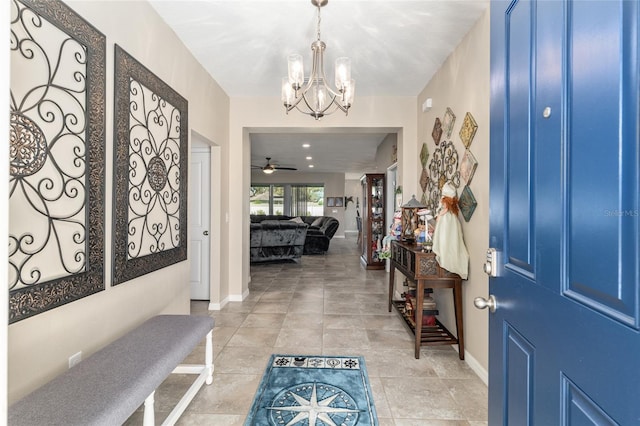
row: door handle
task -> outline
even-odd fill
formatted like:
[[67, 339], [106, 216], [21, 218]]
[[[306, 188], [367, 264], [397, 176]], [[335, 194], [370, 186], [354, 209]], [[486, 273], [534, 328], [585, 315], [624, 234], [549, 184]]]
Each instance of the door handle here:
[[490, 313], [494, 313], [496, 311], [497, 307], [497, 302], [494, 296], [495, 295], [489, 295], [489, 298], [487, 299], [480, 297], [476, 297], [474, 300], [474, 306], [479, 309], [482, 309], [489, 308]]
[[207, 230], [203, 231], [203, 235], [206, 236], [210, 235], [209, 234], [209, 232], [210, 231]]

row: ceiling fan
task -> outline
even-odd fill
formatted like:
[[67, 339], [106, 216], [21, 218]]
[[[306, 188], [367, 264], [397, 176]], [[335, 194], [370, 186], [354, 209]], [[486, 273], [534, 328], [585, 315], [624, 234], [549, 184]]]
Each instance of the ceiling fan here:
[[271, 157], [265, 157], [267, 161], [266, 165], [262, 166], [256, 166], [252, 165], [251, 167], [255, 169], [260, 169], [266, 174], [270, 174], [274, 172], [276, 170], [297, 170], [297, 168], [289, 167], [281, 167], [271, 163], [271, 161], [270, 163]]

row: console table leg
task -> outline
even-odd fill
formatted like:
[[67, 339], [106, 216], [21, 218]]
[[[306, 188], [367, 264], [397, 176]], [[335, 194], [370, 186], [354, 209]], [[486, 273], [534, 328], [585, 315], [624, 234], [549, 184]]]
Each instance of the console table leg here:
[[391, 312], [392, 310], [392, 302], [394, 291], [395, 277], [394, 279], [395, 268], [393, 264], [393, 262], [390, 266], [389, 284], [388, 305], [388, 311]]
[[423, 312], [424, 292], [424, 280], [417, 280], [416, 291], [416, 306], [414, 306], [415, 326], [415, 358], [418, 359], [420, 358], [421, 341], [422, 323]]

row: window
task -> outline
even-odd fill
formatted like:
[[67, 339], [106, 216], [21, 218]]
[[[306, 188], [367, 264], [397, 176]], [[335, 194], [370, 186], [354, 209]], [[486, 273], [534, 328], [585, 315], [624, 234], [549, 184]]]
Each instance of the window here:
[[296, 216], [321, 216], [325, 213], [323, 209], [324, 189], [323, 185], [288, 184], [274, 184], [270, 185], [252, 185], [250, 191], [250, 214], [260, 214]]

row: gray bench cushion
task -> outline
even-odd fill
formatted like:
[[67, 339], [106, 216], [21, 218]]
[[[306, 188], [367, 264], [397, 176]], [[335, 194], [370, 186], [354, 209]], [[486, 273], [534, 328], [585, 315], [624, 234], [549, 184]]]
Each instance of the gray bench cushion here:
[[9, 408], [8, 425], [79, 425], [119, 425], [126, 421], [144, 401], [192, 351], [214, 326], [214, 320], [208, 316], [162, 315], [150, 319], [134, 330], [100, 350], [77, 365], [17, 402]]

